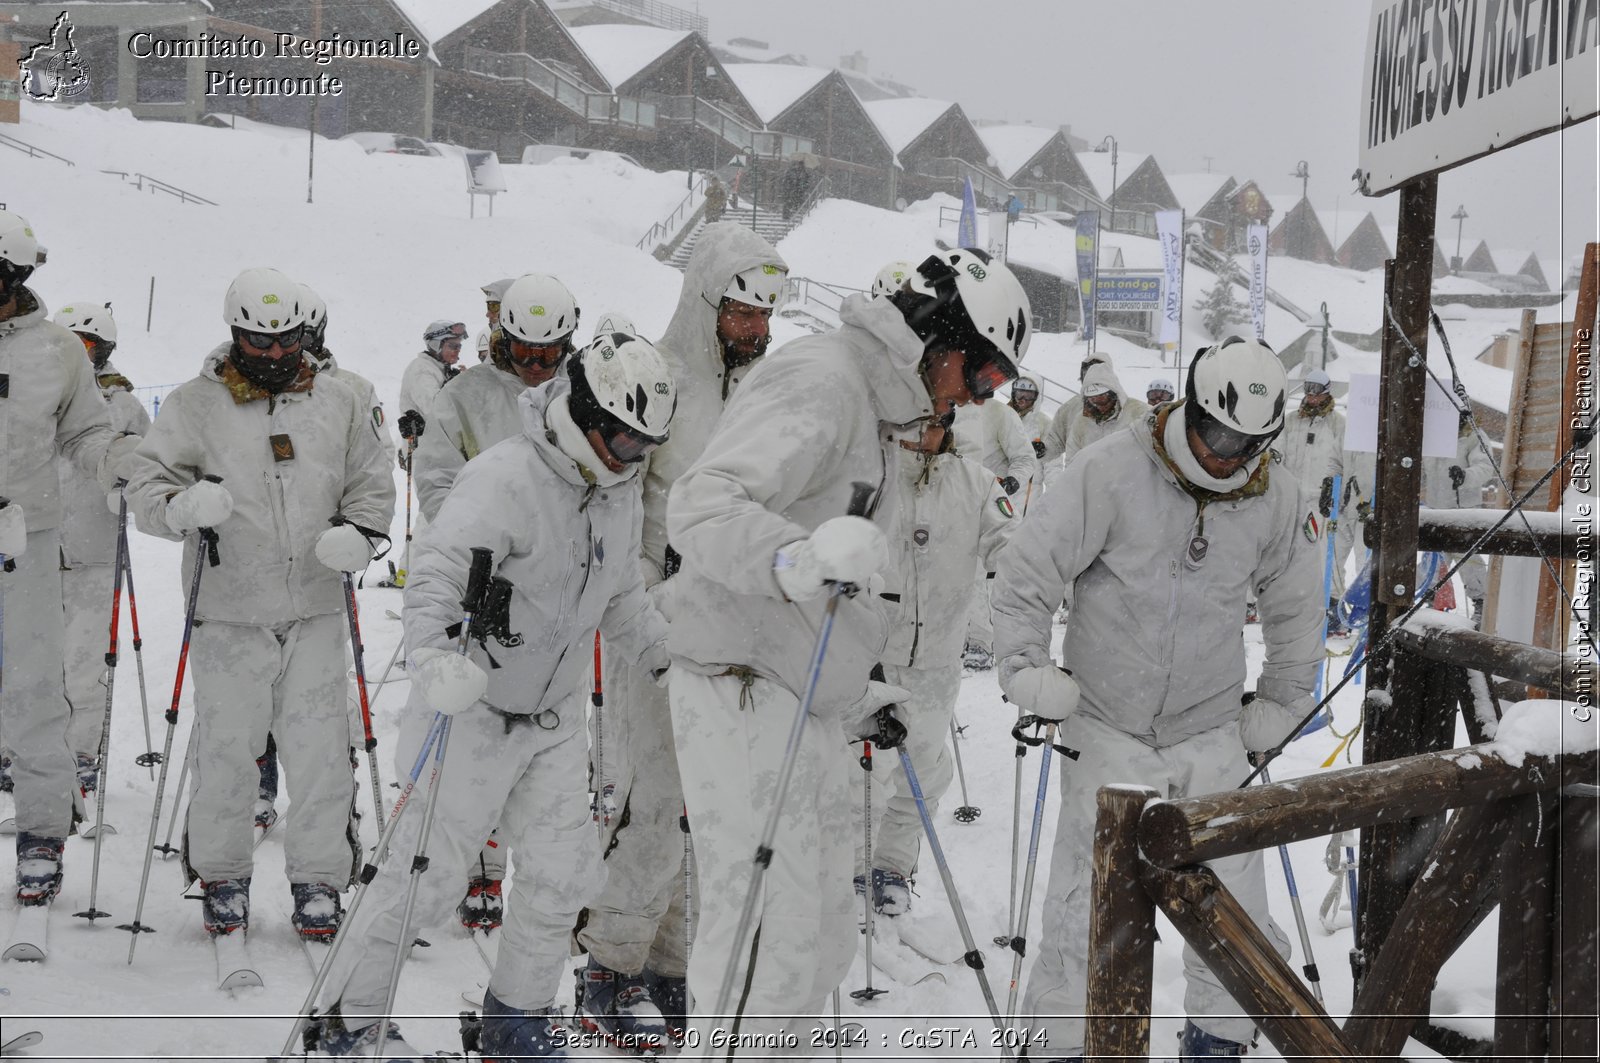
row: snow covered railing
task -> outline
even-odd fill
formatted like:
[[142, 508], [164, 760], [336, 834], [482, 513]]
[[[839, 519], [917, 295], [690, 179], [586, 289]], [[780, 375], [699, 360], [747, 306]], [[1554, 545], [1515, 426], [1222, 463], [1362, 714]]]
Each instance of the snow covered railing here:
[[1422, 609], [1411, 616], [1395, 635], [1395, 645], [1402, 650], [1433, 661], [1460, 666], [1575, 698], [1587, 697], [1592, 702], [1595, 691], [1595, 673], [1594, 662], [1474, 630], [1458, 615]]
[[[1508, 521], [1479, 547], [1479, 552], [1486, 555], [1574, 557], [1579, 548], [1583, 524], [1565, 519], [1559, 512], [1537, 512], [1524, 509], [1519, 516]], [[1437, 550], [1460, 553], [1474, 546], [1479, 538], [1507, 516], [1504, 509], [1463, 509], [1437, 510], [1424, 507], [1419, 512], [1418, 543], [1420, 550]]]
[[703, 172], [685, 197], [667, 217], [655, 223], [636, 243], [636, 248], [642, 251], [651, 252], [660, 247], [674, 243], [684, 232], [693, 221], [703, 203], [707, 174]]
[[3, 133], [0, 133], [0, 144], [24, 153], [31, 157], [43, 157], [53, 159], [71, 166], [76, 165], [73, 161], [64, 157]]
[[130, 172], [111, 169], [103, 169], [102, 173], [119, 177], [125, 183], [131, 181], [136, 190], [143, 191], [147, 186], [152, 192], [160, 191], [178, 198], [184, 203], [193, 203], [207, 205], [217, 205], [215, 202], [159, 179], [137, 172]]

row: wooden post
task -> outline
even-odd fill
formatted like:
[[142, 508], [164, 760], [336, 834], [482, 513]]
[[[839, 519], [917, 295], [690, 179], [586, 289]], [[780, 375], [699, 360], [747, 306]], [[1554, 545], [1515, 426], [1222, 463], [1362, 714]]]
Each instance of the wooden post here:
[[1495, 1055], [1502, 1061], [1543, 1057], [1549, 1048], [1549, 1016], [1552, 975], [1557, 826], [1553, 813], [1554, 804], [1540, 793], [1518, 799], [1501, 854], [1501, 897], [1495, 1006]]
[[1323, 1059], [1355, 1058], [1359, 1056], [1289, 965], [1209, 868], [1173, 871], [1146, 864], [1142, 877], [1147, 891], [1187, 941], [1205, 961], [1228, 992], [1286, 1058]]
[[[1559, 807], [1559, 864], [1557, 922], [1554, 929], [1557, 951], [1552, 989], [1555, 1012], [1550, 1049], [1552, 1058], [1600, 1058], [1600, 1046], [1597, 1042], [1597, 1024], [1600, 1020], [1600, 986], [1597, 982], [1600, 960], [1597, 950], [1596, 918], [1600, 908], [1600, 896], [1595, 869], [1600, 863], [1600, 809], [1594, 797], [1561, 796]], [[1600, 779], [1591, 774], [1591, 785]]]
[[1155, 927], [1154, 904], [1141, 884], [1142, 859], [1139, 854], [1137, 827], [1145, 804], [1159, 796], [1153, 788], [1128, 785], [1102, 787], [1097, 797], [1089, 936], [1089, 974], [1086, 1009], [1087, 1027], [1083, 1058], [1112, 1060], [1143, 1059], [1149, 1055]]
[[1463, 809], [1450, 822], [1427, 857], [1428, 870], [1406, 898], [1396, 919], [1394, 931], [1384, 940], [1354, 1001], [1344, 1029], [1345, 1038], [1362, 1053], [1375, 1058], [1396, 1056], [1427, 1011], [1433, 986], [1440, 969], [1461, 942], [1463, 929], [1475, 923], [1484, 900], [1496, 891], [1495, 857], [1514, 806], [1510, 801]]
[[1563, 692], [1568, 700], [1578, 700], [1585, 692], [1592, 697], [1595, 687], [1594, 666], [1575, 655], [1563, 655], [1558, 652], [1463, 628], [1420, 624], [1398, 631], [1393, 644], [1408, 655], [1482, 671], [1489, 674]]

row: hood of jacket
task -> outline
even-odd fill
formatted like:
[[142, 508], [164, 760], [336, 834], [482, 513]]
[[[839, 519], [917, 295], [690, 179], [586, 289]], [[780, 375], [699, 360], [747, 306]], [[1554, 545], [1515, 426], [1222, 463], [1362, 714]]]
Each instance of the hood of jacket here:
[[[571, 391], [570, 379], [558, 376], [536, 388], [524, 389], [517, 399], [523, 433], [541, 456], [564, 481], [580, 487], [593, 487], [598, 483], [590, 469], [576, 461], [562, 449], [549, 422], [549, 409], [556, 403], [565, 404]], [[621, 479], [601, 486], [616, 486], [635, 477], [639, 465], [632, 465]], [[599, 465], [597, 456], [594, 465]]]
[[672, 358], [680, 359], [685, 370], [697, 376], [714, 373], [719, 381], [725, 370], [720, 346], [716, 337], [716, 321], [722, 296], [736, 273], [763, 264], [771, 264], [787, 270], [787, 264], [769, 242], [748, 228], [731, 222], [717, 222], [703, 227], [685, 269], [684, 281], [673, 317], [657, 345]]
[[1092, 384], [1110, 388], [1117, 396], [1117, 410], [1120, 411], [1127, 401], [1127, 396], [1116, 373], [1108, 363], [1102, 362], [1094, 365], [1087, 371], [1082, 383], [1084, 395]]
[[[901, 428], [908, 427], [933, 415], [932, 402], [919, 370], [924, 344], [906, 324], [902, 315], [887, 299], [873, 299], [865, 295], [855, 294], [846, 298], [839, 311], [843, 331], [860, 330], [868, 334], [875, 343], [867, 342], [865, 346], [881, 348], [888, 357], [866, 356], [861, 363], [870, 384], [869, 398], [880, 421]], [[852, 346], [859, 346], [866, 337], [852, 337]]]

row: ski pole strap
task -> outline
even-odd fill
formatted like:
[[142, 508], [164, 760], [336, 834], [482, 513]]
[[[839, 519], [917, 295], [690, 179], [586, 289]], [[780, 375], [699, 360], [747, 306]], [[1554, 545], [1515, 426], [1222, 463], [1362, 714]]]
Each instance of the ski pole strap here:
[[[1060, 721], [1050, 720], [1032, 714], [1023, 714], [1018, 720], [1011, 732], [1013, 738], [1021, 745], [1040, 746], [1045, 745], [1045, 736], [1040, 732], [1052, 725], [1059, 725]], [[1056, 742], [1050, 742], [1051, 749], [1075, 761], [1079, 759], [1080, 752]], [[1024, 734], [1028, 728], [1033, 728], [1033, 734]]]
[[383, 559], [392, 547], [392, 539], [386, 532], [361, 525], [341, 515], [337, 515], [329, 519], [332, 526], [349, 525], [362, 534], [368, 541], [370, 547], [374, 542], [382, 540], [382, 548], [370, 559], [374, 561]]

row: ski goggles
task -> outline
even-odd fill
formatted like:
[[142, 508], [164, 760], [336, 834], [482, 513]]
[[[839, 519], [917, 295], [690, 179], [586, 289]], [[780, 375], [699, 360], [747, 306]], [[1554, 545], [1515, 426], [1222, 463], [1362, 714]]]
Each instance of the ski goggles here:
[[304, 339], [305, 329], [303, 325], [297, 325], [285, 331], [274, 333], [269, 333], [235, 327], [236, 340], [253, 349], [260, 351], [266, 351], [276, 344], [284, 353], [293, 353], [299, 350]]
[[1328, 391], [1328, 386], [1321, 383], [1313, 382], [1308, 382], [1303, 385], [1303, 394], [1307, 396], [1318, 396], [1324, 394]]
[[974, 344], [967, 347], [963, 370], [966, 386], [973, 399], [985, 400], [991, 397], [997, 389], [1017, 378], [1019, 370], [1007, 357], [991, 347], [989, 352], [979, 352]]
[[602, 441], [613, 456], [619, 461], [625, 464], [632, 464], [642, 461], [665, 440], [653, 438], [634, 431], [619, 423], [606, 430], [601, 430]]
[[1278, 436], [1279, 431], [1258, 435], [1246, 434], [1230, 427], [1208, 413], [1201, 411], [1201, 416], [1194, 419], [1193, 427], [1203, 443], [1216, 457], [1228, 461], [1247, 461], [1262, 454]]
[[98, 366], [102, 365], [107, 361], [117, 345], [115, 341], [108, 341], [92, 333], [81, 332], [76, 334], [84, 345], [94, 365]]
[[506, 334], [507, 345], [506, 352], [511, 361], [522, 369], [531, 369], [536, 366], [546, 370], [554, 370], [560, 366], [571, 350], [570, 335], [557, 342], [546, 344], [535, 344], [524, 341], [510, 334]]

